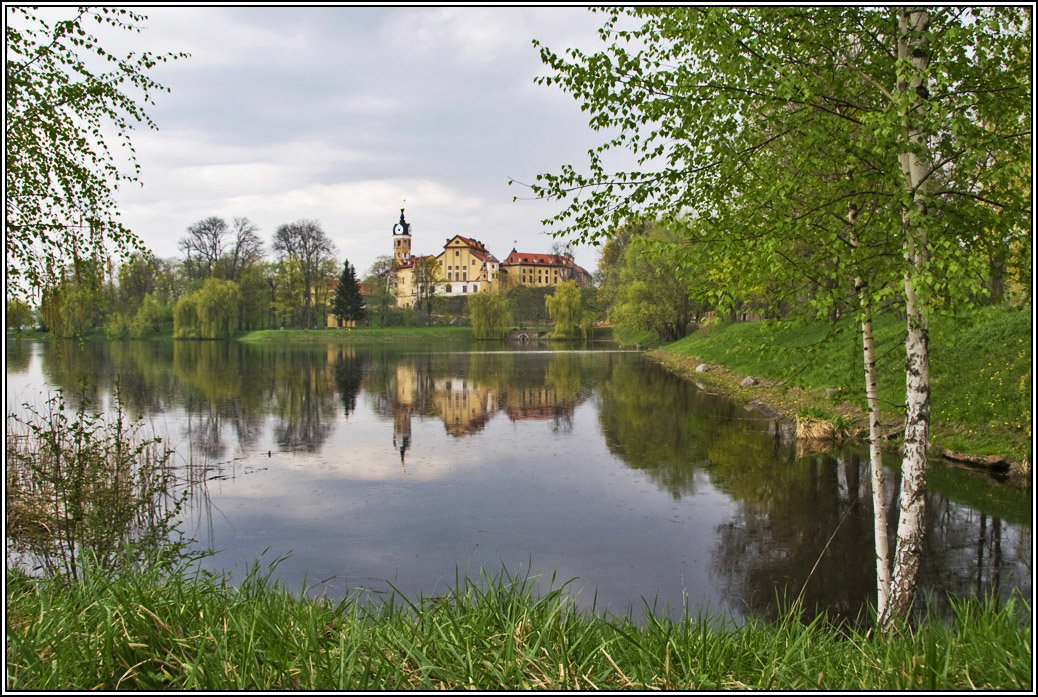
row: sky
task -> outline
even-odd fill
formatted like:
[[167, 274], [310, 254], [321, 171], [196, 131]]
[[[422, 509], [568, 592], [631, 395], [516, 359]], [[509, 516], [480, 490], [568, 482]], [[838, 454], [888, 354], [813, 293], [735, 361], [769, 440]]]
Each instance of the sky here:
[[[538, 173], [558, 171], [563, 164], [584, 165], [587, 151], [601, 140], [590, 128], [576, 101], [557, 87], [535, 85], [535, 76], [549, 74], [531, 40], [535, 38], [559, 53], [564, 47], [596, 48], [602, 18], [581, 7], [196, 7], [150, 6], [141, 10], [148, 18], [141, 34], [112, 37], [130, 49], [189, 52], [190, 57], [159, 66], [150, 74], [168, 88], [148, 110], [159, 130], [136, 129], [133, 136], [143, 186], [122, 189], [118, 196], [123, 220], [159, 258], [176, 257], [188, 225], [209, 216], [247, 217], [258, 225], [267, 249], [277, 226], [303, 219], [317, 220], [334, 244], [339, 263], [348, 259], [363, 276], [378, 256], [392, 253], [391, 231], [405, 205], [415, 254], [439, 253], [447, 239], [457, 234], [481, 240], [502, 261], [513, 247], [529, 252], [549, 252], [553, 241], [540, 221], [557, 213], [563, 204], [533, 199], [531, 190], [508, 181], [532, 182]], [[575, 261], [594, 273], [600, 249], [577, 245]]]

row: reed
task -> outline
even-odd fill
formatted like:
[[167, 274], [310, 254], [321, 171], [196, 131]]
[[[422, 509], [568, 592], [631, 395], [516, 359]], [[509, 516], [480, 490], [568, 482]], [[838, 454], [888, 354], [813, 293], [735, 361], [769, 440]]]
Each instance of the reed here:
[[158, 553], [168, 556], [183, 549], [176, 539], [176, 520], [186, 495], [177, 480], [183, 471], [173, 463], [173, 451], [164, 446], [161, 438], [146, 436], [143, 422], [128, 420], [117, 395], [114, 412], [106, 414], [91, 411], [86, 404], [71, 410], [59, 392], [39, 408], [24, 404], [25, 415], [8, 414], [6, 426], [6, 518], [8, 546], [27, 567], [51, 575], [61, 575], [76, 579], [87, 559], [110, 573]]

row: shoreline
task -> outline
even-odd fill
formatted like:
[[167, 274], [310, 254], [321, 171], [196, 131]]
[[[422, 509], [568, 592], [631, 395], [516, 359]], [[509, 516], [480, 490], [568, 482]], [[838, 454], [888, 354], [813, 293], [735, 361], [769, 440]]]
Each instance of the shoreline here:
[[[676, 375], [692, 382], [702, 390], [704, 386], [717, 390], [740, 405], [752, 408], [795, 429], [798, 425], [798, 412], [805, 409], [823, 409], [842, 421], [841, 433], [835, 437], [802, 439], [817, 445], [837, 445], [847, 443], [868, 444], [867, 414], [864, 409], [833, 398], [821, 390], [788, 386], [779, 381], [744, 375], [719, 364], [706, 362], [697, 357], [682, 355], [662, 347], [644, 352], [646, 357]], [[1026, 461], [1018, 461], [999, 455], [952, 451], [931, 442], [931, 463], [951, 468], [960, 467], [999, 476], [1000, 483], [1023, 487], [1030, 486], [1031, 464]], [[891, 444], [899, 442], [903, 431], [900, 422], [883, 413], [881, 422], [886, 439]], [[742, 384], [749, 377], [756, 382], [752, 385]]]

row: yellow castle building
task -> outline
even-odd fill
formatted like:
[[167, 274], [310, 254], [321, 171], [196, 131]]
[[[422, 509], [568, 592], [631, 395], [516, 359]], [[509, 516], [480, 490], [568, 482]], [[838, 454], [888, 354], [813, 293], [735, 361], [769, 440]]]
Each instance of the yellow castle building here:
[[517, 286], [539, 287], [556, 285], [574, 279], [581, 288], [591, 284], [591, 274], [564, 255], [517, 252], [514, 248], [504, 262], [500, 262], [481, 241], [460, 235], [447, 239], [439, 255], [413, 256], [411, 226], [406, 220], [402, 207], [399, 221], [393, 228], [394, 291], [397, 306], [414, 307], [422, 298], [432, 295], [443, 297], [459, 297], [501, 288], [507, 290]]

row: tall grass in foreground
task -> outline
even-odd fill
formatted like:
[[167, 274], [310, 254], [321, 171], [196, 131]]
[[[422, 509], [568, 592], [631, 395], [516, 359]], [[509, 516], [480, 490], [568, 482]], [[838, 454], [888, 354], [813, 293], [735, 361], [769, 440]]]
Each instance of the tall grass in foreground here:
[[398, 595], [383, 601], [303, 599], [272, 582], [270, 572], [256, 568], [235, 588], [224, 579], [185, 567], [168, 575], [155, 568], [129, 573], [113, 580], [88, 571], [79, 581], [35, 580], [8, 571], [7, 598], [7, 690], [164, 689], [249, 690], [482, 689], [663, 689], [884, 690], [1031, 689], [1030, 607], [958, 602], [953, 623], [930, 620], [891, 636], [863, 634], [817, 621], [804, 625], [793, 611], [773, 624], [750, 622], [738, 628], [708, 619], [604, 618], [576, 610], [559, 587], [536, 598], [533, 579], [502, 574], [475, 582], [461, 578], [446, 596], [411, 600]]

